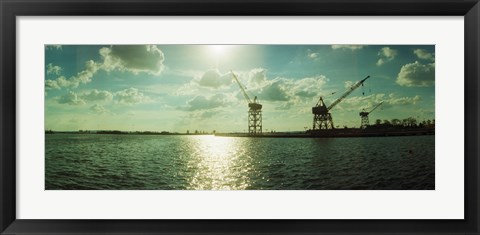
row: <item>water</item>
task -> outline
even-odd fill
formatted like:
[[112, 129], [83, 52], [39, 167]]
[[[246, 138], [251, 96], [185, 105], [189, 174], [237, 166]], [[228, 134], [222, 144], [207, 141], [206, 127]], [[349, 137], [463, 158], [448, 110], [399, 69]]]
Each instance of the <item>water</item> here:
[[321, 190], [364, 189], [414, 189], [431, 190], [435, 188], [434, 149], [434, 136], [383, 137], [373, 138], [331, 138], [321, 139], [299, 138], [248, 138], [201, 136], [129, 135], [69, 134], [47, 134], [45, 150], [46, 189], [160, 190], [273, 190]]

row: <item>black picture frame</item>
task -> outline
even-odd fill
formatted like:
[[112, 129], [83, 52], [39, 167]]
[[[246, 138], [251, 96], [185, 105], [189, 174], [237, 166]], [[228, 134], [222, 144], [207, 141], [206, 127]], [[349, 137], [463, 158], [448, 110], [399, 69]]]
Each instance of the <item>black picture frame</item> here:
[[[229, 0], [154, 0], [104, 0], [100, 1], [82, 0], [65, 1], [55, 0], [0, 0], [1, 22], [0, 53], [1, 57], [0, 126], [1, 132], [0, 141], [0, 228], [1, 234], [233, 234], [269, 234], [276, 233], [299, 234], [350, 234], [354, 233], [367, 234], [479, 234], [479, 163], [478, 149], [479, 95], [479, 39], [480, 5], [477, 0], [331, 0]], [[192, 15], [198, 16], [243, 15], [248, 16], [259, 15], [276, 16], [313, 15], [364, 16], [394, 15], [409, 16], [464, 16], [465, 60], [465, 144], [465, 219], [461, 220], [24, 220], [16, 219], [16, 54], [16, 16], [55, 16], [57, 15], [67, 16], [74, 15], [90, 16], [99, 15], [111, 16]]]

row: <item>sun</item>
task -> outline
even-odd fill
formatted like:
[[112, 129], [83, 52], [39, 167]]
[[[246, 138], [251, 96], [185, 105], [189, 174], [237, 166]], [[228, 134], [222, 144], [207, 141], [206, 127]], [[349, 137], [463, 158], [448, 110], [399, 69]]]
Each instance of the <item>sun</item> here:
[[230, 47], [231, 46], [225, 45], [209, 45], [209, 49], [212, 53], [214, 55], [217, 57], [221, 57], [225, 56], [228, 51], [229, 51]]

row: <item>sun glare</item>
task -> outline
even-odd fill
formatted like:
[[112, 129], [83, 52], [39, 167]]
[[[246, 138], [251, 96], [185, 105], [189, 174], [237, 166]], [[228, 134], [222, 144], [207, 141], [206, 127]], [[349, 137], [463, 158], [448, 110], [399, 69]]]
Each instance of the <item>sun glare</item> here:
[[209, 48], [214, 55], [218, 57], [224, 56], [228, 51], [230, 48], [230, 46], [226, 45], [210, 45]]

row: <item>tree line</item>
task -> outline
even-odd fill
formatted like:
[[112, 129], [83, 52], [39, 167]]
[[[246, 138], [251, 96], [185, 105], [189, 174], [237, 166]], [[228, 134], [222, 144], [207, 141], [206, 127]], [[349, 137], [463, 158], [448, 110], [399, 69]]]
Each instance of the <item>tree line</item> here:
[[414, 117], [408, 117], [410, 118], [401, 119], [397, 119], [385, 120], [377, 119], [374, 124], [367, 127], [368, 128], [421, 128], [434, 128], [435, 126], [435, 119], [431, 120], [430, 119], [421, 121], [421, 122], [417, 121]]

